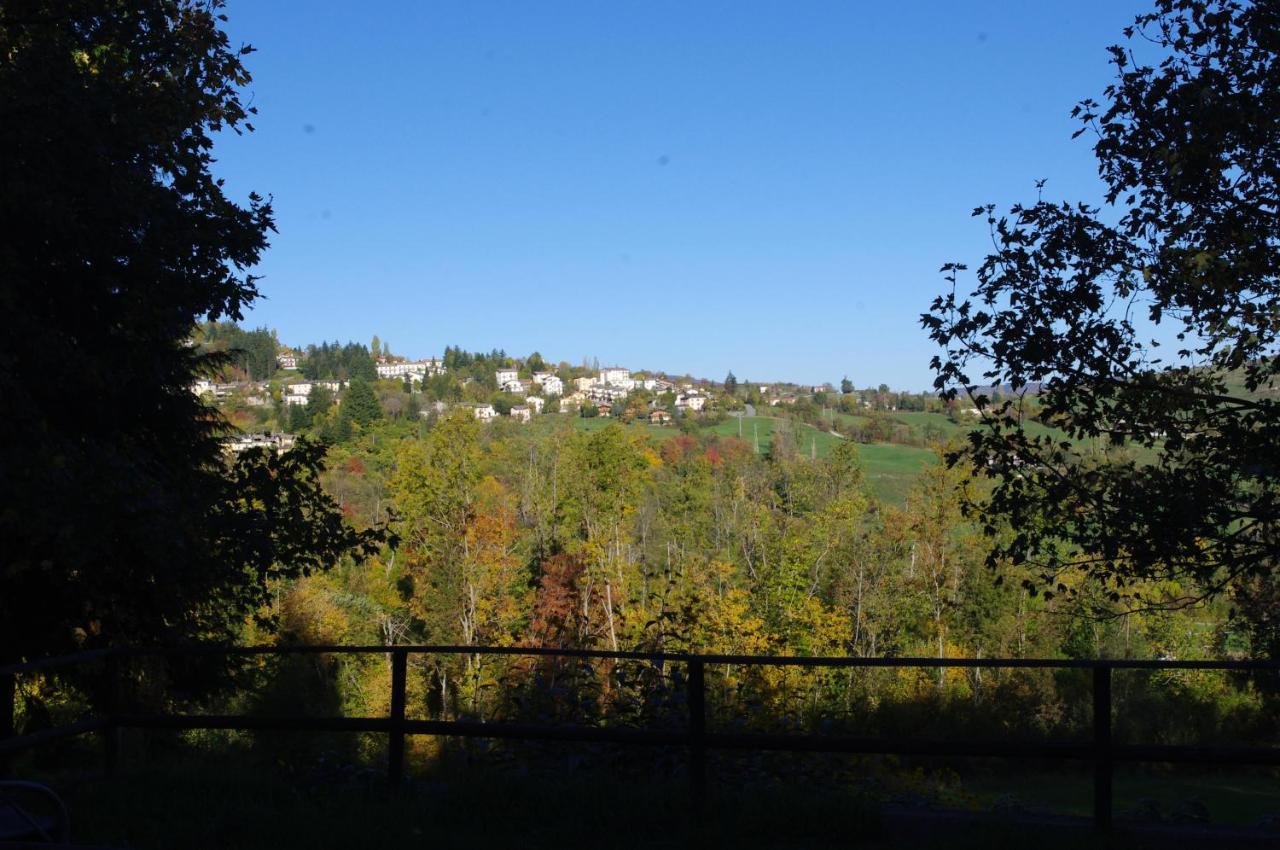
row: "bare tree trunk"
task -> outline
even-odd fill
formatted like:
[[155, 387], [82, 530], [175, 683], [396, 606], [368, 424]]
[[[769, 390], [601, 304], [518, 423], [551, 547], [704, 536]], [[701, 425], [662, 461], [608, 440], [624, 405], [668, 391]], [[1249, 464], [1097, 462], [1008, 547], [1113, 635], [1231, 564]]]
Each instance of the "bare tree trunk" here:
[[612, 607], [611, 586], [611, 582], [606, 580], [605, 584], [606, 598], [606, 613], [608, 624], [612, 649], [615, 653], [619, 650], [616, 634]]

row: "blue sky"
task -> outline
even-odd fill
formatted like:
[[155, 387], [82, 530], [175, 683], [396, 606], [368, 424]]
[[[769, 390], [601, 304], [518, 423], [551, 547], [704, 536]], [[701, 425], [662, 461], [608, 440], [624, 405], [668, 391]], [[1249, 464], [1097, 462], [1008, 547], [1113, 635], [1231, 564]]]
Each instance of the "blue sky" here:
[[929, 385], [932, 348], [917, 318], [944, 285], [937, 268], [951, 259], [976, 264], [988, 243], [984, 224], [968, 216], [974, 205], [1033, 199], [1035, 179], [1047, 178], [1046, 196], [1097, 200], [1099, 191], [1087, 138], [1071, 141], [1070, 107], [1080, 98], [1099, 95], [1111, 77], [1104, 50], [1147, 4], [1117, 0], [880, 3], [834, 2], [493, 2], [228, 0], [230, 38], [258, 48], [249, 58], [257, 133], [219, 140], [217, 170], [237, 197], [254, 190], [274, 196], [279, 231], [258, 270], [264, 295], [246, 323], [276, 327], [285, 343], [380, 338], [408, 357], [436, 354], [447, 344], [579, 362], [584, 358], [721, 379], [839, 381], [921, 390]]

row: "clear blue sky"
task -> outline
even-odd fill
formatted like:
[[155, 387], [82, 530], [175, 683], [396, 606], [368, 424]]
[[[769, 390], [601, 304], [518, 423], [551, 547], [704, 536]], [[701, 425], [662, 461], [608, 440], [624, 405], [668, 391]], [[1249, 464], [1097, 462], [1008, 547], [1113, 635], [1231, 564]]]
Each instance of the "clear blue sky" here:
[[425, 357], [451, 344], [580, 362], [583, 357], [720, 379], [731, 369], [742, 380], [855, 381], [917, 390], [929, 386], [932, 349], [917, 318], [944, 284], [936, 270], [946, 260], [977, 262], [988, 244], [984, 224], [968, 216], [975, 204], [1031, 200], [1036, 178], [1048, 178], [1047, 196], [1096, 200], [1098, 191], [1088, 140], [1071, 141], [1070, 107], [1080, 98], [1099, 95], [1111, 77], [1104, 50], [1147, 4], [1120, 0], [883, 3], [710, 0], [578, 2], [229, 0], [230, 38], [259, 48], [249, 59], [257, 133], [219, 140], [217, 170], [237, 197], [252, 189], [274, 195], [279, 231], [259, 270], [265, 296], [246, 321], [276, 327], [286, 343], [383, 337], [397, 353]]

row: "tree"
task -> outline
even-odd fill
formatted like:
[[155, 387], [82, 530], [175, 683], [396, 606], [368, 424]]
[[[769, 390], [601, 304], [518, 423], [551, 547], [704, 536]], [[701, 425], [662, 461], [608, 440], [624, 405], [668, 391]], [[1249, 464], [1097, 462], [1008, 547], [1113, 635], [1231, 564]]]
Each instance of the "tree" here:
[[[944, 352], [934, 359], [935, 385], [950, 397], [966, 390], [986, 413], [964, 454], [997, 483], [985, 509], [1018, 529], [1010, 540], [998, 540], [994, 521], [985, 524], [992, 541], [989, 563], [1005, 558], [1033, 566], [1050, 593], [1066, 588], [1065, 575], [1077, 570], [1104, 584], [1111, 596], [1151, 605], [1184, 604], [1257, 577], [1274, 578], [1280, 543], [1280, 405], [1273, 393], [1280, 367], [1280, 191], [1276, 168], [1280, 129], [1280, 61], [1276, 60], [1280, 7], [1227, 0], [1161, 0], [1124, 32], [1131, 45], [1110, 48], [1116, 75], [1101, 104], [1087, 99], [1076, 106], [1077, 134], [1092, 133], [1106, 206], [1036, 200], [998, 216], [993, 204], [974, 211], [989, 224], [996, 248], [977, 269], [977, 288], [967, 298], [956, 295], [961, 264], [943, 266], [953, 291], [935, 300], [922, 322]], [[1023, 428], [1021, 392], [996, 404], [973, 386], [979, 383], [1037, 390], [1042, 419], [1063, 428], [1067, 437], [1036, 436]], [[1152, 49], [1160, 52], [1154, 63], [1138, 59]]]
[[334, 400], [333, 393], [326, 387], [313, 385], [307, 397], [307, 402], [304, 407], [306, 412], [306, 420], [309, 425], [319, 424], [328, 414], [333, 405]]
[[854, 388], [852, 381], [846, 376], [841, 379], [841, 393], [845, 395], [853, 394]]
[[735, 394], [738, 384], [737, 378], [731, 370], [727, 375], [724, 381], [724, 390], [726, 394], [731, 396]]
[[[267, 599], [265, 582], [325, 567], [346, 552], [366, 551], [375, 538], [351, 532], [317, 482], [323, 451], [307, 442], [282, 456], [252, 451], [228, 462], [220, 444], [228, 426], [188, 390], [193, 378], [227, 365], [228, 359], [188, 345], [199, 320], [237, 319], [259, 293], [252, 273], [273, 227], [272, 206], [255, 194], [240, 206], [210, 171], [214, 133], [252, 129], [239, 89], [251, 79], [241, 61], [250, 48], [232, 49], [218, 24], [222, 3], [181, 0], [15, 0], [0, 12], [0, 299], [11, 326], [0, 339], [0, 389], [6, 412], [0, 434], [0, 575], [0, 656], [6, 660], [110, 643], [229, 640]], [[66, 404], [66, 388], [75, 387], [77, 404]]]
[[353, 423], [366, 427], [382, 418], [383, 414], [377, 398], [370, 384], [365, 380], [359, 378], [352, 380], [342, 400], [340, 415]]
[[207, 322], [198, 330], [203, 342], [203, 350], [228, 354], [229, 363], [242, 372], [250, 380], [258, 381], [267, 379], [276, 371], [277, 365], [276, 355], [278, 344], [273, 332], [264, 327], [246, 332], [233, 322]]

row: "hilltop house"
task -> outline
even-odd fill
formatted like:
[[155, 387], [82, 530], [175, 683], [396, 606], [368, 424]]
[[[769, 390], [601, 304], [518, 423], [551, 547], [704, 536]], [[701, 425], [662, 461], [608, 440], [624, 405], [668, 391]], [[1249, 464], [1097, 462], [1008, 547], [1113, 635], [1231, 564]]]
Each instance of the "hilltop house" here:
[[630, 389], [632, 385], [629, 369], [616, 366], [602, 368], [599, 372], [599, 382], [605, 384], [623, 386]]
[[280, 368], [286, 370], [298, 370], [298, 358], [296, 354], [292, 352], [284, 352], [277, 355], [277, 362]]
[[610, 404], [625, 399], [629, 393], [627, 389], [621, 386], [606, 384], [595, 384], [586, 391], [586, 395], [591, 399], [601, 403]]
[[497, 416], [497, 413], [493, 406], [488, 404], [476, 405], [474, 409], [474, 414], [477, 419], [483, 422], [489, 422]]
[[649, 413], [649, 420], [651, 424], [658, 425], [663, 425], [668, 424], [671, 420], [670, 414], [664, 409], [655, 409]]
[[525, 404], [531, 408], [535, 414], [541, 414], [545, 403], [544, 399], [538, 396], [527, 396], [525, 399]]
[[507, 381], [500, 385], [500, 389], [507, 393], [518, 395], [524, 395], [530, 392], [531, 386], [530, 382], [518, 379], [513, 379]]
[[308, 401], [310, 393], [312, 389], [312, 384], [308, 382], [301, 382], [288, 385], [283, 388], [282, 400], [285, 405], [305, 405]]
[[587, 396], [581, 392], [575, 392], [562, 398], [560, 405], [560, 412], [577, 412], [580, 407], [587, 402]]
[[517, 405], [510, 408], [510, 417], [521, 422], [529, 422], [532, 414], [530, 407], [523, 405]]
[[597, 379], [594, 377], [581, 377], [573, 379], [573, 384], [576, 390], [580, 392], [584, 392], [591, 387], [597, 384]]
[[498, 369], [495, 373], [497, 386], [502, 387], [508, 383], [519, 380], [517, 369]]
[[707, 400], [706, 396], [696, 392], [681, 393], [676, 399], [675, 404], [677, 409], [699, 412], [703, 409]]
[[406, 377], [415, 382], [421, 382], [425, 375], [425, 366], [405, 361], [398, 362], [380, 362], [375, 367], [378, 377], [382, 379], [402, 379]]
[[295, 441], [295, 436], [291, 434], [241, 434], [227, 438], [223, 443], [225, 450], [237, 454], [253, 448], [264, 448], [273, 451], [277, 454], [282, 454], [293, 448]]
[[540, 384], [544, 396], [558, 396], [563, 394], [564, 388], [562, 380], [557, 375], [548, 375], [541, 380]]
[[391, 379], [408, 377], [412, 382], [422, 382], [428, 377], [443, 373], [445, 369], [442, 362], [439, 358], [428, 358], [424, 360], [412, 361], [391, 361], [381, 357], [375, 368], [379, 377], [385, 379]]

